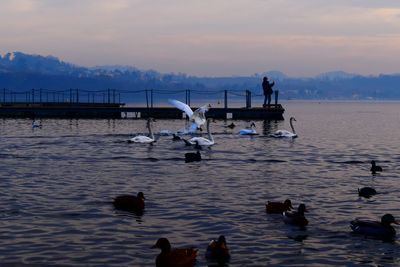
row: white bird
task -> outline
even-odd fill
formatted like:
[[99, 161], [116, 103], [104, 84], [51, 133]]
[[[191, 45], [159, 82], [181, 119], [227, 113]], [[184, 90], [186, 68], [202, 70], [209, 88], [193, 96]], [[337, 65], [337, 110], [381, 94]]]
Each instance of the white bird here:
[[177, 108], [185, 112], [189, 118], [193, 123], [190, 128], [190, 132], [194, 132], [204, 124], [205, 124], [206, 120], [205, 113], [212, 106], [208, 104], [201, 107], [197, 109], [193, 112], [191, 108], [186, 104], [177, 100], [171, 99], [169, 99], [168, 102]]
[[250, 129], [246, 128], [248, 129], [243, 129], [239, 131], [239, 135], [256, 135], [257, 133], [255, 129], [255, 125], [256, 126], [254, 122], [251, 122], [250, 127]]
[[285, 130], [278, 130], [274, 133], [269, 135], [269, 136], [277, 138], [297, 138], [298, 136], [295, 131], [294, 127], [293, 126], [293, 121], [295, 121], [297, 120], [293, 117], [291, 117], [290, 120], [290, 126], [292, 130], [292, 132]]
[[134, 137], [129, 140], [128, 141], [128, 142], [133, 143], [146, 143], [151, 144], [155, 142], [155, 140], [151, 127], [151, 119], [148, 119], [147, 122], [147, 127], [149, 131], [149, 136], [139, 135]]
[[208, 139], [203, 137], [194, 137], [188, 140], [183, 139], [185, 143], [189, 145], [206, 146], [211, 146], [215, 144], [214, 140], [209, 128], [211, 120], [212, 119], [208, 119], [207, 122], [207, 127]]

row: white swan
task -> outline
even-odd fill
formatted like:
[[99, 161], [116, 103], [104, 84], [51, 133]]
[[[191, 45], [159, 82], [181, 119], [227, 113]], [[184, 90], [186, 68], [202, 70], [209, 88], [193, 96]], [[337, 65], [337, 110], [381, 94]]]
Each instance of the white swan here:
[[168, 102], [177, 108], [185, 112], [189, 118], [193, 123], [190, 128], [189, 132], [194, 132], [204, 124], [205, 124], [206, 120], [205, 114], [211, 106], [212, 105], [205, 105], [197, 109], [193, 112], [191, 108], [186, 104], [177, 100], [171, 99], [169, 99]]
[[147, 122], [147, 127], [149, 131], [149, 136], [139, 135], [134, 137], [129, 140], [128, 141], [128, 142], [133, 143], [147, 143], [151, 144], [155, 142], [155, 140], [151, 127], [151, 119], [148, 119]]
[[215, 144], [214, 140], [209, 128], [211, 120], [212, 119], [208, 119], [207, 122], [207, 127], [208, 139], [203, 137], [194, 137], [188, 140], [183, 139], [186, 144], [192, 145], [205, 146], [211, 146]]
[[256, 126], [254, 122], [251, 122], [250, 127], [250, 129], [243, 129], [239, 131], [239, 135], [256, 135], [257, 133], [255, 129], [255, 125]]
[[269, 135], [269, 136], [277, 138], [294, 138], [298, 137], [293, 126], [293, 121], [295, 121], [297, 120], [293, 117], [291, 117], [290, 120], [290, 126], [292, 130], [292, 132], [285, 130], [278, 130], [274, 133]]

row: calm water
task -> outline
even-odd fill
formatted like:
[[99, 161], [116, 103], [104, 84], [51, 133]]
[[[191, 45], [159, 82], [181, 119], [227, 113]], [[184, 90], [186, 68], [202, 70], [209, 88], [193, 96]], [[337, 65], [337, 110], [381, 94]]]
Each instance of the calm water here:
[[[217, 144], [211, 149], [202, 150], [203, 161], [185, 164], [183, 154], [192, 150], [168, 136], [161, 136], [155, 145], [127, 144], [126, 140], [135, 134], [146, 132], [144, 120], [42, 120], [42, 129], [31, 130], [31, 120], [0, 119], [0, 176], [1, 180], [0, 203], [0, 262], [5, 266], [19, 264], [47, 266], [153, 266], [160, 250], [150, 249], [159, 237], [167, 237], [176, 247], [195, 246], [199, 249], [198, 266], [208, 266], [204, 253], [209, 240], [225, 234], [232, 253], [231, 266], [310, 266], [333, 265], [400, 266], [400, 242], [387, 243], [350, 234], [349, 222], [356, 217], [379, 219], [385, 213], [391, 213], [400, 220], [400, 151], [398, 145], [400, 122], [400, 103], [289, 103], [285, 104], [285, 121], [273, 122], [256, 121], [258, 136], [246, 137], [235, 134], [248, 123], [236, 120], [237, 127], [233, 130], [222, 127], [232, 121], [216, 121], [210, 125]], [[305, 231], [283, 223], [279, 215], [265, 214], [265, 203], [269, 200], [282, 200], [290, 198], [295, 206], [304, 202], [310, 210], [306, 215], [310, 223]], [[116, 195], [128, 193], [135, 194], [142, 190], [146, 197], [146, 211], [141, 217], [128, 213], [115, 211], [110, 202]], [[268, 138], [268, 134], [276, 129], [289, 128], [288, 119], [291, 115], [297, 118], [295, 127], [300, 137], [293, 141]], [[155, 132], [167, 129], [175, 131], [184, 127], [185, 120], [159, 120], [154, 123]], [[380, 194], [368, 200], [358, 198], [357, 189], [363, 186], [373, 186]], [[371, 158], [384, 168], [383, 174], [372, 176], [369, 171]]]

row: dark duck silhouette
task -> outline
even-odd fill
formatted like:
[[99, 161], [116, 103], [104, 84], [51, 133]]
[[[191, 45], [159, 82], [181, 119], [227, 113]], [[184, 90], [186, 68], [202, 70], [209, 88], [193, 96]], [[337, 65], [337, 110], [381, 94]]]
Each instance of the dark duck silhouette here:
[[171, 135], [173, 136], [172, 140], [174, 141], [178, 141], [182, 140], [182, 138], [176, 134], [174, 133]]
[[195, 152], [197, 153], [185, 153], [185, 162], [188, 163], [196, 161], [201, 161], [201, 155], [199, 151]]
[[205, 255], [208, 260], [211, 260], [216, 261], [221, 265], [226, 262], [229, 261], [230, 257], [229, 249], [226, 243], [226, 240], [224, 235], [220, 235], [218, 239], [218, 240], [211, 240], [207, 248], [206, 253]]
[[145, 201], [144, 203], [145, 198], [143, 192], [138, 192], [137, 196], [129, 195], [122, 195], [118, 196], [113, 200], [113, 204], [116, 209], [133, 212], [137, 213], [141, 213], [144, 211], [145, 205]]
[[389, 214], [382, 215], [381, 222], [375, 221], [355, 219], [350, 224], [351, 228], [355, 234], [358, 234], [384, 240], [393, 240], [396, 235], [396, 231], [390, 224], [400, 224], [395, 219], [393, 215]]
[[283, 219], [285, 223], [295, 225], [302, 227], [308, 225], [308, 221], [305, 217], [304, 212], [307, 212], [305, 204], [300, 204], [297, 211], [291, 212], [285, 211], [283, 214]]
[[358, 189], [358, 193], [360, 197], [370, 198], [372, 196], [377, 194], [376, 190], [374, 188], [370, 187], [364, 187], [360, 189]]
[[266, 205], [266, 212], [270, 214], [282, 214], [283, 212], [291, 210], [293, 208], [290, 200], [288, 199], [286, 199], [283, 203], [281, 202], [274, 202], [268, 201]]
[[172, 249], [170, 243], [167, 238], [160, 238], [152, 248], [157, 248], [161, 249], [161, 253], [157, 256], [156, 261], [156, 267], [191, 267], [195, 265], [198, 250], [194, 248], [176, 248]]
[[374, 174], [377, 172], [382, 172], [382, 170], [383, 172], [382, 167], [376, 165], [376, 163], [373, 159], [371, 162], [372, 167], [371, 165], [370, 171]]
[[236, 127], [236, 125], [232, 122], [231, 124], [224, 126], [227, 128], [228, 128], [232, 129]]

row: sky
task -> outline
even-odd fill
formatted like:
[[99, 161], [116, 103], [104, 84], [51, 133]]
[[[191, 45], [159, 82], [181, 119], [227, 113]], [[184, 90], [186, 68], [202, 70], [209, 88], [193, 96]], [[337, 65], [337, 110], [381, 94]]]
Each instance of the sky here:
[[143, 69], [152, 69], [165, 73], [185, 73], [198, 76], [222, 76], [251, 75], [273, 70], [277, 70], [296, 77], [312, 76], [325, 72], [341, 70], [352, 73], [370, 75], [400, 73], [400, 1], [374, 0], [200, 0], [1, 0], [0, 5], [0, 53], [19, 51], [24, 53], [55, 56], [64, 61], [87, 67], [102, 65], [128, 65]]

